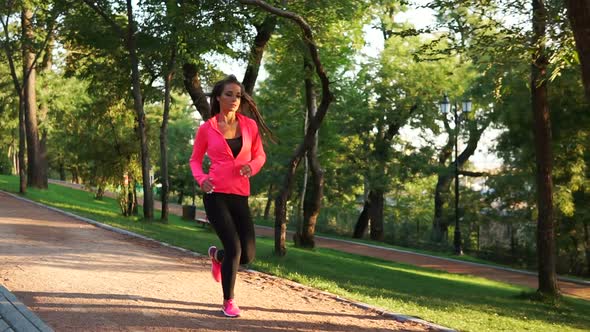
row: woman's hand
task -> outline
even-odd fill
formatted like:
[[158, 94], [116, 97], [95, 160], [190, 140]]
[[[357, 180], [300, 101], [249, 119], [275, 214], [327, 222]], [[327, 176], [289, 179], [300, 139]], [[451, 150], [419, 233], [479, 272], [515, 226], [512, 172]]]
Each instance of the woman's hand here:
[[247, 165], [243, 165], [240, 169], [240, 175], [244, 176], [248, 178], [252, 175], [252, 171], [250, 165], [246, 164]]
[[209, 178], [202, 182], [201, 187], [201, 188], [205, 193], [210, 194], [212, 193], [215, 188], [212, 183], [211, 178]]

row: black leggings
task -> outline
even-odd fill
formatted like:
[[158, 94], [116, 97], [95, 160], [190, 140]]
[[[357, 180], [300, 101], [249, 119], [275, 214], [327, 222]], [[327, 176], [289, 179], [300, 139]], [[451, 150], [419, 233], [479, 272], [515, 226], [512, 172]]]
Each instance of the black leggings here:
[[253, 222], [250, 213], [247, 196], [242, 196], [233, 194], [215, 193], [210, 194], [204, 194], [203, 200], [206, 213], [210, 222], [222, 243], [224, 249], [218, 251], [217, 257], [222, 263], [221, 270], [223, 294], [225, 300], [234, 298], [234, 288], [239, 264], [245, 264], [249, 263], [254, 259], [255, 253], [255, 234]]

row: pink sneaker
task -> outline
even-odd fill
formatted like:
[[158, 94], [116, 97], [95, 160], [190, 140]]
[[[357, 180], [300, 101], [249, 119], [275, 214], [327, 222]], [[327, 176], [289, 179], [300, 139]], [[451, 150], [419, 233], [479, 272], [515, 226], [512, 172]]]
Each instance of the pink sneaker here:
[[236, 317], [240, 316], [241, 313], [239, 308], [232, 298], [228, 300], [224, 300], [223, 306], [222, 310], [226, 317]]
[[212, 263], [211, 271], [213, 279], [217, 282], [220, 282], [221, 278], [221, 264], [216, 258], [217, 249], [215, 246], [211, 246], [208, 250], [208, 254], [211, 259]]

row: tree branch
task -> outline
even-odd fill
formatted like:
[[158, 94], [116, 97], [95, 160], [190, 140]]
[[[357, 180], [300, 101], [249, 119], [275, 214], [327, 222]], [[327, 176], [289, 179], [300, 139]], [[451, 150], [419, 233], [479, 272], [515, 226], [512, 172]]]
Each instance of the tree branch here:
[[126, 34], [123, 28], [121, 27], [110, 17], [100, 8], [96, 5], [90, 0], [82, 0], [99, 15], [119, 34], [121, 38], [126, 39]]
[[308, 134], [305, 139], [306, 145], [312, 140], [307, 138], [307, 136], [313, 136], [321, 123], [329, 105], [333, 98], [333, 97], [329, 89], [329, 80], [319, 58], [318, 50], [313, 37], [312, 29], [302, 17], [294, 13], [276, 8], [261, 0], [239, 0], [240, 3], [257, 6], [269, 12], [278, 16], [290, 19], [300, 26], [304, 33], [304, 41], [308, 47], [313, 62], [314, 62], [316, 73], [320, 79], [322, 86], [322, 100], [317, 113], [310, 123]]
[[388, 129], [385, 134], [384, 139], [384, 140], [388, 141], [392, 140], [394, 136], [398, 135], [399, 131], [402, 126], [406, 124], [407, 121], [418, 108], [418, 104], [414, 104], [410, 109], [408, 113], [401, 119], [400, 120], [393, 123], [393, 124], [389, 125]]
[[[27, 74], [25, 78], [24, 77], [23, 81], [29, 80], [28, 79], [33, 67], [35, 66], [43, 50], [45, 50], [53, 32], [54, 25], [57, 19], [58, 13], [54, 12], [55, 17], [51, 18], [49, 22], [50, 22], [47, 33], [44, 39], [43, 43], [38, 52], [35, 52], [35, 54], [31, 67], [27, 68]], [[55, 6], [54, 9], [56, 8]]]
[[472, 177], [477, 177], [488, 176], [491, 175], [487, 172], [478, 172], [463, 170], [459, 170], [459, 174], [462, 175]]
[[304, 35], [303, 40], [309, 50], [311, 58], [315, 66], [316, 74], [319, 76], [322, 87], [322, 99], [316, 115], [311, 119], [302, 143], [297, 148], [287, 166], [288, 170], [284, 186], [276, 200], [275, 211], [276, 216], [275, 223], [275, 252], [282, 257], [286, 251], [285, 247], [286, 227], [286, 204], [289, 198], [292, 188], [295, 171], [301, 159], [305, 152], [311, 149], [315, 141], [316, 132], [319, 128], [333, 98], [329, 88], [329, 81], [319, 58], [318, 51], [314, 41], [312, 30], [303, 18], [296, 14], [276, 8], [263, 1], [255, 0], [238, 0], [243, 4], [255, 5], [273, 14], [290, 19], [297, 23], [303, 31]]
[[[5, 38], [5, 42], [3, 43], [3, 47], [7, 56], [11, 73], [11, 76], [16, 89], [20, 95], [22, 92], [22, 87], [16, 73], [16, 69], [14, 63], [13, 55], [14, 53], [9, 46], [10, 39], [8, 26], [9, 16], [13, 6], [15, 2], [11, 1], [7, 4], [7, 11], [6, 22], [4, 19], [0, 19], [4, 32]], [[49, 22], [48, 30], [43, 42], [38, 52], [36, 52], [32, 63], [30, 67], [26, 69], [26, 76], [22, 78], [24, 83], [28, 79], [33, 67], [35, 66], [42, 52], [46, 47], [48, 43], [53, 32], [54, 25], [56, 21], [58, 16], [57, 11], [54, 6], [54, 8], [56, 11], [52, 13], [52, 17]]]
[[5, 23], [4, 18], [0, 19], [4, 32], [6, 41], [3, 43], [3, 47], [6, 53], [8, 60], [12, 79], [18, 94], [19, 94], [19, 98], [22, 98], [22, 94], [23, 92], [17, 75], [13, 57], [13, 53], [9, 45], [10, 38], [8, 30], [8, 23], [11, 10], [12, 12], [12, 7], [15, 2], [11, 1], [8, 4], [8, 9]]
[[250, 95], [252, 95], [257, 78], [263, 54], [266, 45], [270, 39], [275, 29], [277, 18], [275, 15], [268, 15], [261, 24], [255, 26], [257, 31], [257, 34], [251, 47], [250, 54], [248, 60], [248, 65], [242, 83], [244, 85], [246, 92]]

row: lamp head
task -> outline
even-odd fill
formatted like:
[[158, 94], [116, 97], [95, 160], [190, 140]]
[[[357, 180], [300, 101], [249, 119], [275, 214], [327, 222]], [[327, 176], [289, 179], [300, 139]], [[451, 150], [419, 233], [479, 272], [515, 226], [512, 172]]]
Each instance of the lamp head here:
[[450, 109], [450, 102], [448, 96], [445, 94], [443, 98], [440, 102], [439, 105], [441, 113], [445, 115], [449, 113]]
[[471, 99], [466, 98], [462, 103], [462, 107], [463, 113], [471, 113], [472, 103]]

